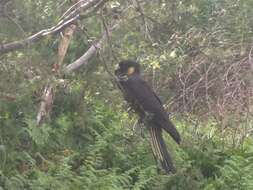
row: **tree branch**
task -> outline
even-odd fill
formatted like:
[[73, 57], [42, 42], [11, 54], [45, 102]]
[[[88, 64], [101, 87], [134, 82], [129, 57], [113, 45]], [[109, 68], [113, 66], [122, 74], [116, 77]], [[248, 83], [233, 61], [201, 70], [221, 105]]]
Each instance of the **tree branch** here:
[[[54, 96], [55, 88], [53, 84], [51, 83], [50, 83], [44, 87], [44, 90], [42, 96], [42, 101], [41, 101], [39, 110], [37, 116], [37, 125], [40, 126], [43, 120], [44, 121], [47, 117], [48, 119], [53, 106], [54, 100]], [[63, 61], [64, 59], [72, 37], [75, 31], [77, 26], [73, 24], [66, 28], [62, 34], [58, 47], [58, 52], [56, 61], [53, 67], [53, 70], [55, 74], [61, 74], [59, 73], [61, 66], [62, 68]], [[81, 1], [75, 0], [74, 1], [74, 3], [80, 2]]]
[[0, 45], [0, 54], [9, 53], [7, 52], [18, 50], [30, 45], [40, 40], [45, 36], [51, 34], [55, 34], [60, 32], [70, 25], [75, 23], [78, 19], [79, 20], [89, 17], [93, 12], [98, 10], [107, 0], [88, 0], [90, 1], [84, 3], [78, 10], [82, 10], [83, 12], [87, 10], [92, 7], [94, 7], [95, 8], [91, 11], [81, 14], [80, 14], [75, 11], [76, 14], [67, 15], [68, 19], [64, 19], [60, 21], [54, 26], [50, 28], [42, 30], [35, 34], [25, 39], [16, 41], [9, 43]]
[[79, 68], [83, 65], [87, 64], [89, 59], [99, 50], [104, 42], [114, 29], [118, 27], [119, 23], [115, 24], [111, 27], [104, 31], [102, 36], [100, 40], [97, 42], [91, 45], [91, 47], [78, 59], [72, 63], [67, 66], [64, 70], [63, 72], [66, 74], [69, 74]]

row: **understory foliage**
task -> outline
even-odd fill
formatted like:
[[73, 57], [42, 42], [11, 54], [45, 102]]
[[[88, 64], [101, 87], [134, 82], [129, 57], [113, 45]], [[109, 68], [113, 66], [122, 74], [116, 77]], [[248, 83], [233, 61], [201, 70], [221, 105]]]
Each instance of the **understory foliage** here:
[[[78, 22], [78, 28], [71, 41], [64, 63], [71, 63], [83, 54], [94, 40], [99, 37], [111, 16], [105, 17], [110, 11], [122, 20], [119, 27], [97, 55], [84, 67], [71, 76], [55, 76], [52, 69], [59, 40], [57, 35], [47, 36], [41, 41], [23, 50], [0, 55], [0, 190], [157, 190], [253, 190], [253, 147], [252, 130], [253, 126], [252, 109], [252, 59], [253, 23], [252, 0], [188, 0], [174, 1], [170, 0], [130, 1], [109, 1], [99, 13], [102, 18], [95, 16], [83, 21]], [[167, 175], [157, 166], [152, 154], [147, 131], [136, 126], [137, 116], [127, 112], [127, 107], [118, 88], [112, 81], [112, 73], [118, 61], [127, 58], [140, 61], [144, 75], [163, 101], [182, 137], [182, 145], [177, 145], [167, 134], [163, 134], [177, 169], [176, 175]], [[68, 1], [43, 0], [33, 1], [5, 0], [0, 2], [0, 44], [17, 40], [30, 35], [44, 28], [52, 26], [71, 5]], [[54, 102], [50, 116], [39, 128], [36, 123], [36, 116], [41, 99], [42, 89], [48, 82], [57, 87], [54, 93]], [[63, 86], [57, 83], [58, 79], [63, 81]]]
[[[127, 189], [141, 190], [146, 189], [207, 189], [251, 189], [253, 184], [253, 141], [249, 138], [238, 148], [227, 147], [218, 138], [209, 136], [209, 132], [205, 130], [198, 132], [202, 139], [194, 138], [190, 131], [188, 123], [178, 122], [177, 126], [182, 133], [183, 139], [183, 144], [179, 147], [165, 134], [166, 140], [177, 166], [177, 174], [169, 176], [165, 175], [161, 170], [157, 168], [152, 155], [147, 135], [144, 130], [144, 137], [140, 136], [140, 131], [132, 128], [134, 123], [125, 112], [116, 107], [113, 108], [97, 98], [88, 96], [83, 97], [82, 104], [77, 105], [80, 99], [72, 97], [74, 92], [70, 92], [69, 97], [59, 98], [61, 104], [54, 109], [55, 116], [46, 124], [38, 128], [32, 119], [25, 115], [25, 108], [19, 106], [16, 101], [15, 105], [7, 103], [5, 113], [1, 115], [1, 145], [0, 149], [1, 169], [1, 188], [10, 190], [23, 189], [39, 190], [46, 189], [84, 189], [91, 190], [106, 189], [110, 190]], [[72, 110], [74, 104], [76, 111]], [[20, 103], [24, 102], [21, 98]], [[211, 125], [206, 127], [210, 129]]]

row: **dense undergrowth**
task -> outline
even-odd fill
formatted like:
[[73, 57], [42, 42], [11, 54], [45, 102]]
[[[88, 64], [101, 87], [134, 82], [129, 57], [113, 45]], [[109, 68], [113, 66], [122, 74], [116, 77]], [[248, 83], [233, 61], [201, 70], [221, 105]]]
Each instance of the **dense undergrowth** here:
[[175, 121], [182, 134], [183, 142], [179, 147], [165, 134], [169, 147], [177, 166], [177, 174], [166, 176], [156, 165], [152, 156], [146, 132], [142, 138], [138, 129], [133, 130], [132, 126], [134, 121], [124, 112], [119, 108], [114, 108], [100, 100], [89, 96], [78, 98], [78, 93], [72, 93], [63, 99], [59, 98], [61, 102], [54, 108], [55, 114], [48, 123], [38, 128], [30, 117], [24, 112], [31, 108], [23, 107], [25, 100], [20, 99], [19, 102], [1, 104], [6, 107], [6, 111], [1, 113], [0, 128], [1, 139], [0, 154], [1, 171], [0, 176], [1, 189], [16, 190], [20, 189], [34, 190], [65, 189], [110, 190], [129, 189], [138, 190], [187, 189], [203, 189], [207, 190], [216, 189], [236, 189], [249, 190], [253, 188], [253, 142], [251, 138], [246, 139], [242, 146], [235, 148], [231, 147], [228, 142], [221, 141], [216, 135], [209, 136], [211, 128], [207, 123], [204, 130], [198, 130], [198, 139], [191, 131], [192, 126], [182, 121]]

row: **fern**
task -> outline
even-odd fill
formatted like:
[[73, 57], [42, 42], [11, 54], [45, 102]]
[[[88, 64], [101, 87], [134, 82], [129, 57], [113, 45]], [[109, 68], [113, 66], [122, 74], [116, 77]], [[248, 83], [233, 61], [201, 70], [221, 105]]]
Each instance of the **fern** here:
[[225, 161], [223, 166], [218, 166], [220, 170], [220, 175], [216, 177], [216, 179], [214, 183], [213, 184], [218, 188], [227, 190], [234, 189], [249, 190], [253, 189], [253, 157], [252, 140], [249, 140], [245, 142], [245, 148], [241, 148], [237, 151], [233, 151], [231, 157], [230, 157], [226, 160]]
[[38, 145], [45, 145], [48, 140], [49, 136], [49, 132], [50, 130], [49, 126], [45, 125], [41, 126], [43, 127], [38, 127], [35, 122], [34, 120], [28, 120], [26, 121], [28, 126], [26, 129], [26, 130], [33, 141]]

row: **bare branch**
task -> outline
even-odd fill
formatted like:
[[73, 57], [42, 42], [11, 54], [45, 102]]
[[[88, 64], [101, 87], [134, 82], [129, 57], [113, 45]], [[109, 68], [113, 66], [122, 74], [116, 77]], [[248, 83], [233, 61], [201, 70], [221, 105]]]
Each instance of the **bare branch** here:
[[66, 17], [68, 15], [74, 10], [75, 10], [81, 6], [79, 5], [85, 1], [87, 0], [81, 0], [77, 2], [73, 5], [62, 15], [60, 19], [62, 19]]
[[59, 23], [60, 24], [74, 17], [79, 14], [80, 14], [80, 12], [88, 10], [90, 8], [95, 7], [99, 4], [102, 4], [106, 2], [108, 0], [87, 0], [89, 1], [80, 0], [80, 1], [76, 3], [74, 7], [76, 7], [72, 12], [68, 13], [68, 12], [72, 10], [70, 9], [69, 11], [65, 12], [61, 18], [63, 20], [59, 21]]
[[54, 98], [53, 99], [54, 94], [53, 91], [53, 87], [51, 85], [47, 85], [44, 89], [43, 96], [42, 94], [42, 99], [40, 109], [37, 116], [37, 124], [39, 125], [42, 120], [51, 112], [52, 107]]
[[118, 27], [118, 24], [116, 24], [109, 28], [105, 31], [104, 32], [101, 39], [97, 42], [93, 44], [92, 45], [81, 57], [72, 63], [67, 66], [64, 70], [64, 73], [67, 74], [68, 74], [74, 71], [79, 68], [83, 65], [87, 64], [89, 59], [99, 50], [104, 42], [107, 38], [107, 36], [111, 34], [112, 30], [113, 30]]
[[[60, 68], [62, 67], [63, 61], [70, 43], [72, 36], [76, 29], [76, 25], [73, 24], [65, 29], [62, 36], [58, 46], [58, 52], [56, 61], [54, 65], [53, 66], [53, 71], [57, 74], [59, 74]], [[42, 101], [41, 101], [39, 110], [37, 116], [37, 125], [40, 126], [40, 125], [45, 119], [46, 118], [50, 116], [50, 112], [52, 109], [54, 100], [54, 96], [53, 96], [55, 89], [54, 91], [54, 86], [53, 84], [49, 84], [44, 87], [44, 91], [42, 97]]]
[[4, 44], [0, 45], [0, 54], [7, 53], [11, 51], [12, 51], [23, 48], [32, 44], [40, 40], [45, 36], [51, 34], [55, 34], [60, 32], [64, 30], [64, 29], [72, 24], [73, 24], [78, 20], [80, 20], [88, 17], [91, 16], [91, 13], [96, 11], [108, 0], [90, 0], [82, 6], [81, 9], [83, 12], [87, 10], [92, 7], [94, 7], [95, 8], [91, 11], [81, 14], [75, 14], [67, 19], [62, 20], [57, 23], [58, 24], [50, 28], [42, 30], [25, 39], [17, 41], [12, 42], [7, 44]]

